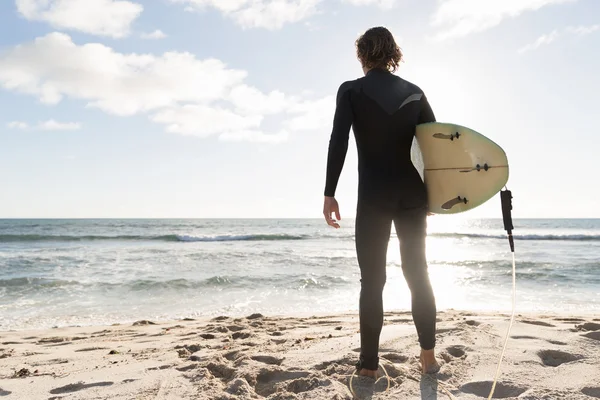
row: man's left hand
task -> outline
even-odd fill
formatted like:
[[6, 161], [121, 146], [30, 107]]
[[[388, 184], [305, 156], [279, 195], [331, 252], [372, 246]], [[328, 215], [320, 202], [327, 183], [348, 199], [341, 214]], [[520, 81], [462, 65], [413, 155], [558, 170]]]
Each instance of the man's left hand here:
[[[336, 199], [332, 197], [325, 196], [323, 213], [327, 224], [335, 228], [341, 228], [337, 221], [341, 220], [338, 203]], [[336, 220], [332, 218], [332, 214], [336, 214], [335, 215]]]

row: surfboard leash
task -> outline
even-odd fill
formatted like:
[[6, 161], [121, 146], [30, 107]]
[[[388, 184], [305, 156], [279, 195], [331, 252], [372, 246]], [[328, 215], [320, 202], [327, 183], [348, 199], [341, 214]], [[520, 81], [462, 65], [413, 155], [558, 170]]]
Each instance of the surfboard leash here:
[[514, 228], [513, 225], [511, 212], [512, 210], [512, 192], [505, 186], [504, 190], [500, 192], [504, 227], [507, 233], [512, 256], [512, 312], [510, 322], [507, 331], [502, 352], [498, 364], [495, 376], [488, 399], [488, 400], [492, 399], [498, 378], [499, 377], [501, 364], [506, 350], [511, 328], [513, 324], [514, 320], [516, 305], [516, 267], [514, 247], [514, 241], [512, 233]]

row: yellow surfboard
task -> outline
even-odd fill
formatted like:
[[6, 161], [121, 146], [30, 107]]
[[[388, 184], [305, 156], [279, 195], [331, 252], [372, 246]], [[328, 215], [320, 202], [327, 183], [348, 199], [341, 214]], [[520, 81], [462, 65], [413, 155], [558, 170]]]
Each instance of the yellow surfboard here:
[[469, 128], [454, 124], [434, 122], [418, 125], [411, 153], [413, 163], [419, 172], [427, 187], [430, 212], [438, 214], [452, 214], [468, 211], [486, 202], [502, 189], [508, 181], [509, 171], [507, 156], [501, 147], [485, 136]]

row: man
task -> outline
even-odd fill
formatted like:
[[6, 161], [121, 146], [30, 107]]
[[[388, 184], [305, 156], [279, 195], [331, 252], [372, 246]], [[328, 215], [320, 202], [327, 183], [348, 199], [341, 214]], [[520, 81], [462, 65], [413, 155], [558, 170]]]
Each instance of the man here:
[[365, 76], [352, 81], [346, 81], [339, 87], [327, 161], [324, 208], [324, 216], [330, 227], [339, 228], [340, 213], [338, 204], [334, 196], [347, 152], [350, 129], [352, 125], [357, 145], [359, 168], [358, 199], [355, 232], [357, 258], [361, 273], [361, 287], [359, 305], [361, 352], [356, 366], [360, 375], [375, 377], [379, 366], [379, 340], [383, 322], [382, 292], [386, 281], [386, 253], [393, 221], [399, 239], [403, 273], [411, 292], [413, 316], [421, 349], [422, 373], [434, 373], [440, 370], [435, 358], [436, 303], [428, 275], [425, 251], [427, 204], [426, 187], [411, 160], [410, 153], [416, 125], [435, 121], [434, 114], [422, 90], [415, 85], [393, 74], [402, 59], [402, 54], [391, 33], [384, 27], [373, 27], [356, 40], [357, 55]]

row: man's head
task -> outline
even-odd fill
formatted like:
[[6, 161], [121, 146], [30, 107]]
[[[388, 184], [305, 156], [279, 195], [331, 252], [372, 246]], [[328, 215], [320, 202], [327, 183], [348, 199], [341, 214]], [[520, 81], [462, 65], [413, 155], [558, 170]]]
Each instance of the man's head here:
[[402, 58], [402, 53], [399, 47], [396, 43], [393, 36], [389, 30], [383, 27], [373, 27], [368, 30], [356, 40], [356, 46], [357, 56], [363, 67], [365, 73], [369, 70], [375, 68], [384, 69], [393, 72], [397, 69]]

